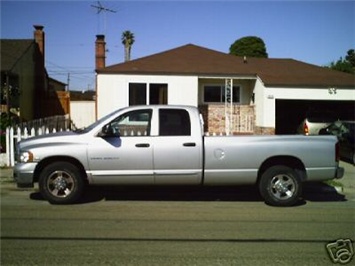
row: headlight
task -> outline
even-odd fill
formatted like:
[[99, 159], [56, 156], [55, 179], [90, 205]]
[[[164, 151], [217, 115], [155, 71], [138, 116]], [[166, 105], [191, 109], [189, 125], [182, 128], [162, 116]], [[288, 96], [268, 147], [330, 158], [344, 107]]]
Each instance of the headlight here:
[[19, 155], [19, 162], [24, 163], [33, 162], [33, 158], [34, 158], [32, 153], [27, 151], [23, 151], [25, 152], [21, 152]]

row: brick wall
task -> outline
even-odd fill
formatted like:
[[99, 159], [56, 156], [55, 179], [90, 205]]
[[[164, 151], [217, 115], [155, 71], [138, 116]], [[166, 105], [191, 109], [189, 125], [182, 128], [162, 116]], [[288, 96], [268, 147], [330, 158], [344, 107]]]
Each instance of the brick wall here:
[[254, 130], [254, 134], [257, 135], [275, 135], [275, 128], [267, 127], [255, 127]]
[[[225, 116], [225, 106], [220, 104], [211, 104], [207, 105], [203, 105], [199, 106], [200, 112], [202, 113], [205, 123], [205, 132], [218, 134], [225, 134], [225, 125], [226, 121]], [[233, 108], [233, 125], [232, 134], [254, 134], [255, 122], [255, 115], [254, 106], [248, 105], [235, 105]]]

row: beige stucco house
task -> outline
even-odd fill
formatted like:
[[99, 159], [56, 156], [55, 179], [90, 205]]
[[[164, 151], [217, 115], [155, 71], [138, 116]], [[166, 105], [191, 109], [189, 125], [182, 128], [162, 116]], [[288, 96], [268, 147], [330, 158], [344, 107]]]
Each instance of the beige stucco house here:
[[354, 111], [355, 101], [355, 76], [291, 59], [244, 58], [227, 54], [190, 44], [127, 62], [109, 66], [105, 66], [105, 45], [104, 36], [99, 35], [96, 44], [96, 66], [97, 80], [96, 111], [97, 119], [116, 109], [137, 104], [180, 104], [196, 106], [201, 110], [205, 120], [205, 131], [220, 134], [272, 134], [276, 133], [285, 134], [294, 133], [299, 122], [311, 108], [330, 108], [342, 116], [347, 116]]

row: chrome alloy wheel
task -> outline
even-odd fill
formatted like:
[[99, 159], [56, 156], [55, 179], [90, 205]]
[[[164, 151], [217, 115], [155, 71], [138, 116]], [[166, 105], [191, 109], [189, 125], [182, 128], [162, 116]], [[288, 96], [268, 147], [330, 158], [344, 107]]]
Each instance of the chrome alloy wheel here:
[[48, 190], [53, 196], [57, 197], [64, 198], [71, 194], [74, 188], [74, 179], [68, 172], [64, 171], [54, 171], [49, 177], [47, 182], [47, 186]]
[[280, 200], [283, 200], [291, 198], [294, 194], [296, 189], [296, 185], [294, 179], [289, 176], [284, 174], [280, 174], [273, 177], [271, 181], [271, 192], [274, 197]]

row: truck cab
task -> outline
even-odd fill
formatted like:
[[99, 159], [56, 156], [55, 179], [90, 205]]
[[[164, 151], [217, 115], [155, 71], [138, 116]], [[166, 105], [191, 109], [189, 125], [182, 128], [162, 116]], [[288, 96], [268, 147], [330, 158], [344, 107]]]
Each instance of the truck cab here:
[[148, 106], [144, 108], [133, 108], [119, 115], [101, 128], [93, 137], [92, 141], [88, 143], [88, 160], [90, 172], [90, 183], [125, 184], [125, 183], [146, 184], [201, 184], [202, 175], [203, 147], [200, 121], [191, 121], [195, 114], [196, 110], [191, 108], [176, 108], [169, 106]]

